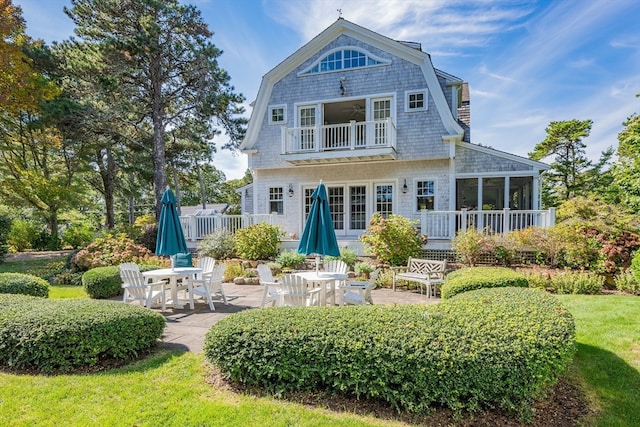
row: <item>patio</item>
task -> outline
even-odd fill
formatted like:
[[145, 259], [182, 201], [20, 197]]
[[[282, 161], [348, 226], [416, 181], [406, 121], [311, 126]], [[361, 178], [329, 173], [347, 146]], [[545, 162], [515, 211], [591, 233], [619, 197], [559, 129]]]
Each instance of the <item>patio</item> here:
[[[252, 285], [236, 285], [232, 283], [224, 283], [223, 286], [230, 304], [226, 306], [221, 302], [215, 301], [215, 311], [211, 312], [207, 303], [197, 302], [194, 310], [190, 310], [188, 306], [183, 309], [176, 309], [168, 308], [164, 314], [167, 322], [162, 342], [164, 346], [195, 352], [201, 352], [206, 334], [212, 325], [231, 314], [247, 309], [253, 308], [258, 309], [262, 300], [264, 290], [262, 286]], [[440, 302], [439, 298], [428, 298], [424, 295], [420, 295], [418, 291], [399, 290], [395, 292], [386, 288], [377, 288], [372, 291], [373, 300], [376, 305], [385, 304], [393, 305], [410, 304], [432, 304]]]

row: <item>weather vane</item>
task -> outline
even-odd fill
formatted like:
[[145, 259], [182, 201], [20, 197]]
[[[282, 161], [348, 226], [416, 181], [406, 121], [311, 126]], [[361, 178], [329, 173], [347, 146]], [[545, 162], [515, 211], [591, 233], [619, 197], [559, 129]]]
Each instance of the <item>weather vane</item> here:
[[339, 19], [342, 18], [342, 9], [336, 9], [337, 13], [338, 11], [339, 17], [338, 17]]

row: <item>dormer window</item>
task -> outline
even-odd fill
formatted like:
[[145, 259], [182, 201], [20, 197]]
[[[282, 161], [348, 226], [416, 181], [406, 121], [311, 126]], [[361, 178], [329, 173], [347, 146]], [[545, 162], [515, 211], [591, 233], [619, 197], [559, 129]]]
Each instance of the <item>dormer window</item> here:
[[286, 114], [286, 105], [273, 105], [269, 107], [269, 124], [283, 124], [287, 121]]
[[352, 47], [346, 48], [339, 48], [331, 50], [327, 54], [316, 61], [309, 67], [298, 74], [299, 76], [345, 70], [377, 66], [391, 64], [390, 60], [384, 59], [376, 56], [360, 48]]

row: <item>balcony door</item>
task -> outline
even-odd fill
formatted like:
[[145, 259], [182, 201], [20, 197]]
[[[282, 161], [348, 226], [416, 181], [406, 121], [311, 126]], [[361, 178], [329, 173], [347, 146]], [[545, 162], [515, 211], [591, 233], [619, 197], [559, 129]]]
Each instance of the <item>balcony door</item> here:
[[316, 106], [300, 106], [298, 109], [298, 124], [300, 128], [300, 150], [315, 150], [315, 137], [316, 115]]
[[372, 100], [373, 119], [375, 123], [374, 134], [374, 145], [383, 145], [387, 143], [387, 137], [388, 133], [387, 118], [391, 117], [391, 98], [381, 98]]

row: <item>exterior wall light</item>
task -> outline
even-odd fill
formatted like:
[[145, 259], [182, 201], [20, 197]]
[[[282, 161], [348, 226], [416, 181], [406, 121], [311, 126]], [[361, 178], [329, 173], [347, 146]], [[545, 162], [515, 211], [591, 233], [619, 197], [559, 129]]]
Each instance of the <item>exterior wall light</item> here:
[[404, 180], [404, 184], [402, 188], [402, 192], [406, 194], [408, 192], [408, 188], [406, 180], [406, 177]]
[[289, 184], [288, 193], [289, 197], [293, 197], [294, 193], [294, 190], [292, 184]]

